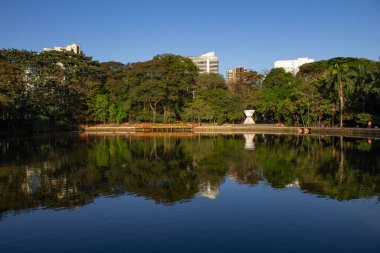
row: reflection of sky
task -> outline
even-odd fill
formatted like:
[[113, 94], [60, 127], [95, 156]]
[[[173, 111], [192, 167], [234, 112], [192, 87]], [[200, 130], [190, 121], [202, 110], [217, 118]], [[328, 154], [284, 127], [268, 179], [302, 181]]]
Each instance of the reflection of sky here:
[[9, 216], [0, 222], [0, 252], [76, 252], [80, 251], [93, 252], [234, 252], [246, 250], [251, 252], [306, 252], [322, 252], [378, 252], [380, 237], [380, 207], [374, 198], [340, 202], [302, 193], [296, 189], [273, 189], [263, 182], [253, 187], [239, 184], [232, 180], [227, 179], [221, 186], [221, 194], [213, 201], [203, 198], [195, 198], [191, 201], [169, 206], [159, 205], [153, 201], [140, 197], [126, 195], [115, 198], [102, 197], [95, 199], [94, 203], [74, 210], [64, 210], [56, 211], [40, 209], [14, 216]]

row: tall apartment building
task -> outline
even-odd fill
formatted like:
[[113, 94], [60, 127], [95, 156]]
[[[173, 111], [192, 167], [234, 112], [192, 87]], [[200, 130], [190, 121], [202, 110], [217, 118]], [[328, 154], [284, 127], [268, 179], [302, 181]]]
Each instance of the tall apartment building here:
[[66, 46], [60, 47], [58, 46], [50, 48], [44, 48], [43, 51], [70, 51], [75, 53], [76, 54], [80, 54], [81, 52], [80, 45], [75, 44], [71, 44]]
[[294, 76], [299, 71], [299, 67], [302, 65], [306, 63], [310, 63], [314, 62], [314, 59], [304, 58], [298, 58], [294, 60], [283, 60], [275, 61], [274, 66], [276, 68], [284, 68], [286, 72], [289, 72], [293, 74]]
[[238, 81], [242, 76], [243, 73], [248, 72], [248, 69], [244, 67], [240, 66], [239, 67], [233, 68], [228, 69], [226, 72], [226, 79], [227, 83], [230, 83]]
[[207, 73], [214, 73], [218, 74], [219, 72], [219, 60], [217, 56], [216, 57], [214, 52], [208, 52], [208, 53], [198, 56], [191, 56], [189, 57], [194, 63], [198, 68], [200, 74]]

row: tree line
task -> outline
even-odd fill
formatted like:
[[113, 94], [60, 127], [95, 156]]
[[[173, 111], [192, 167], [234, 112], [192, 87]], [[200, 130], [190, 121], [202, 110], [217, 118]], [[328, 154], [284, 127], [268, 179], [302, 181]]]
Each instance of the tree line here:
[[156, 122], [171, 123], [179, 121], [216, 124], [231, 123], [240, 123], [244, 118], [243, 109], [256, 109], [256, 118], [257, 122], [272, 123], [279, 122], [284, 124], [309, 126], [326, 125], [355, 126], [364, 124], [371, 120], [377, 121], [380, 102], [380, 63], [365, 59], [351, 58], [336, 58], [302, 65], [296, 77], [280, 68], [272, 69], [269, 73], [261, 74], [256, 71], [250, 71], [242, 74], [235, 82], [227, 84], [222, 76], [217, 74], [198, 74], [197, 68], [189, 58], [170, 54], [157, 55], [149, 61], [125, 64], [118, 62], [106, 62], [100, 63], [85, 55], [68, 52], [48, 51], [39, 53], [31, 51], [11, 49], [2, 49], [0, 53], [0, 122], [2, 131], [17, 132], [21, 130], [43, 132], [51, 130], [75, 130], [79, 124], [89, 123]]
[[263, 87], [260, 93], [257, 105], [258, 111], [269, 113], [272, 117], [274, 121], [283, 122], [290, 125], [317, 126], [324, 125], [333, 126], [337, 125], [341, 127], [346, 126], [364, 126], [369, 121], [379, 122], [380, 90], [380, 62], [375, 62], [367, 59], [349, 58], [334, 58], [332, 59], [319, 61], [302, 65], [296, 76], [286, 73], [283, 69], [277, 68], [270, 71], [263, 82]]

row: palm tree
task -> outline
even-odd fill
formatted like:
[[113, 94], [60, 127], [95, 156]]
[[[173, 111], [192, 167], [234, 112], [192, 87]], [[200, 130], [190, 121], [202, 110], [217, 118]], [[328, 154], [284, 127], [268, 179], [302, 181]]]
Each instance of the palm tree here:
[[366, 105], [365, 106], [366, 100], [366, 98], [371, 91], [372, 90], [375, 79], [375, 77], [373, 73], [368, 69], [368, 65], [363, 62], [362, 62], [358, 64], [357, 68], [352, 71], [351, 70], [350, 76], [351, 74], [351, 79], [353, 82], [355, 91], [359, 94], [361, 94], [362, 104], [362, 111], [364, 114]]
[[335, 87], [333, 88], [337, 90], [337, 91], [340, 108], [340, 127], [343, 127], [344, 105], [345, 101], [344, 93], [344, 89], [345, 87], [348, 83], [348, 68], [347, 64], [341, 64], [343, 65], [335, 64], [335, 65], [329, 68], [329, 74], [330, 76], [328, 84]]

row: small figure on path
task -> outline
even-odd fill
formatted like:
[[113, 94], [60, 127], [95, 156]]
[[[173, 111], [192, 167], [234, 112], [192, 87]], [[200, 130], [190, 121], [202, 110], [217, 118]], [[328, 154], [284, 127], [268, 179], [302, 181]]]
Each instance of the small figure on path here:
[[370, 121], [368, 121], [367, 127], [370, 128], [372, 128], [372, 122]]

